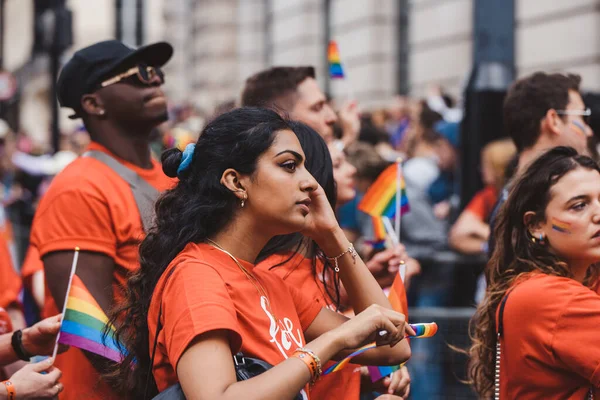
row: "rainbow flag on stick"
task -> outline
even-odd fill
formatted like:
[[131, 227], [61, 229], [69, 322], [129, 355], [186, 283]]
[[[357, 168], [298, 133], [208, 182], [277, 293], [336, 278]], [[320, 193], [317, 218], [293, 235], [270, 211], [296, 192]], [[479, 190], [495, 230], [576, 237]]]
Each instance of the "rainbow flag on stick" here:
[[345, 77], [343, 68], [341, 63], [338, 46], [336, 41], [330, 40], [328, 47], [328, 59], [330, 74], [330, 79], [342, 79]]
[[[352, 358], [378, 346], [373, 342], [358, 349], [340, 361], [333, 365], [323, 372], [323, 375], [327, 375], [333, 372], [336, 372], [342, 369], [349, 363]], [[414, 336], [405, 336], [405, 338], [424, 338], [433, 337], [437, 332], [437, 323], [431, 323], [409, 324], [417, 334]], [[397, 370], [400, 366], [392, 366], [390, 367], [373, 367], [376, 368], [384, 368], [380, 371], [386, 371], [385, 368], [391, 368], [389, 369]], [[380, 377], [387, 376], [388, 374]]]
[[124, 352], [125, 347], [117, 343], [114, 337], [115, 328], [111, 324], [105, 337], [104, 331], [109, 319], [81, 280], [75, 273], [79, 249], [76, 248], [65, 304], [63, 308], [63, 315], [60, 331], [57, 338], [57, 342], [79, 348], [102, 356], [116, 362], [121, 362], [125, 356]]
[[[387, 217], [393, 221], [396, 216], [397, 201], [395, 200], [399, 191], [400, 196], [399, 207], [400, 215], [406, 214], [410, 209], [406, 193], [405, 182], [402, 176], [398, 180], [398, 169], [401, 168], [399, 163], [395, 163], [383, 171], [369, 189], [359, 204], [358, 208], [362, 211], [372, 216]], [[400, 186], [398, 191], [398, 185]]]

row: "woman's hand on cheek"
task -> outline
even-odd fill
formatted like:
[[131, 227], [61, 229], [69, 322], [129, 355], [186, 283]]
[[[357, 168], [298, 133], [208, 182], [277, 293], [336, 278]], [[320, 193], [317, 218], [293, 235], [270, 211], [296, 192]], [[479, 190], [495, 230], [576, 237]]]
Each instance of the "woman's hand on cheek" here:
[[320, 238], [324, 237], [333, 232], [339, 228], [335, 213], [330, 204], [322, 187], [319, 184], [318, 188], [310, 193], [311, 202], [310, 211], [305, 220], [305, 227], [302, 233], [307, 236], [318, 242]]

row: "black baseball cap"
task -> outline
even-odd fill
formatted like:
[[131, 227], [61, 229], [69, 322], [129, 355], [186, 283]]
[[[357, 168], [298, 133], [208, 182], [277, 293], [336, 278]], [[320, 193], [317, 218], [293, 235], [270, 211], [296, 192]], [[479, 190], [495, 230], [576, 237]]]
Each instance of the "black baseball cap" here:
[[83, 95], [91, 92], [105, 79], [109, 78], [112, 74], [116, 74], [141, 63], [151, 66], [160, 67], [167, 63], [173, 53], [173, 48], [168, 42], [159, 42], [134, 49], [117, 40], [109, 40], [100, 42], [79, 50], [73, 54], [72, 58], [66, 63], [62, 69], [57, 82], [57, 97], [61, 106], [74, 109], [75, 113], [68, 118], [75, 119], [81, 116], [77, 114], [81, 109], [80, 100]]

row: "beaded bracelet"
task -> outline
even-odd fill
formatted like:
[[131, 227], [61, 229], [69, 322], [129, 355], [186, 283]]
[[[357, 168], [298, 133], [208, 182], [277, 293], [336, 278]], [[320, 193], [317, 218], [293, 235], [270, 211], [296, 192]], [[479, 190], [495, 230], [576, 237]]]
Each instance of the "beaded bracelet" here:
[[352, 243], [350, 243], [348, 249], [343, 252], [337, 256], [335, 257], [324, 257], [329, 261], [333, 261], [334, 263], [334, 269], [336, 273], [339, 273], [340, 269], [339, 270], [338, 259], [345, 255], [345, 254], [350, 253], [352, 257], [354, 263], [356, 262], [356, 258], [358, 255]]
[[311, 376], [310, 385], [313, 386], [320, 377], [322, 373], [321, 364], [320, 358], [312, 351], [308, 349], [303, 348], [299, 348], [293, 353], [292, 357], [297, 357], [305, 363], [309, 369]]
[[2, 381], [1, 384], [4, 384], [6, 388], [8, 395], [8, 400], [15, 400], [16, 398], [16, 390], [12, 382], [8, 380], [4, 380], [6, 381]]

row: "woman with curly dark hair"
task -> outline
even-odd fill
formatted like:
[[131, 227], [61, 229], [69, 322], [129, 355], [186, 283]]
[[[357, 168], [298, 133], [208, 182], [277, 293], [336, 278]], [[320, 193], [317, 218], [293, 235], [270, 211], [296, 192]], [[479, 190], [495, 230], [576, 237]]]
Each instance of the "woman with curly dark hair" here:
[[486, 271], [488, 284], [487, 292], [473, 319], [473, 344], [470, 350], [471, 362], [468, 375], [481, 398], [522, 399], [585, 399], [600, 395], [600, 297], [597, 292], [599, 269], [595, 264], [600, 262], [600, 168], [591, 158], [579, 155], [573, 148], [556, 147], [534, 161], [515, 184], [500, 214], [496, 229], [497, 244]]
[[[160, 198], [156, 206], [156, 223], [140, 246], [141, 270], [129, 280], [126, 304], [114, 314], [113, 321], [118, 323], [117, 336], [127, 347], [128, 355], [116, 373], [117, 383], [136, 398], [140, 398], [150, 377], [153, 395], [179, 382], [187, 399], [293, 399], [300, 393], [306, 399], [306, 384], [318, 380], [323, 364], [335, 356], [340, 357], [373, 339], [383, 346], [356, 357], [358, 362], [393, 364], [406, 360], [411, 350], [403, 337], [413, 331], [404, 321], [404, 316], [393, 311], [378, 285], [343, 234], [324, 192], [304, 166], [305, 155], [290, 125], [273, 111], [241, 108], [221, 115], [207, 125], [195, 145], [191, 145], [183, 152], [173, 148], [162, 155], [164, 173], [179, 177], [179, 183]], [[361, 313], [351, 320], [325, 308], [320, 300], [305, 295], [301, 290], [287, 285], [278, 276], [253, 268], [258, 254], [272, 237], [299, 231], [314, 240], [336, 267], [353, 296], [353, 306]], [[274, 366], [256, 377], [237, 382], [233, 355], [239, 351]]]

